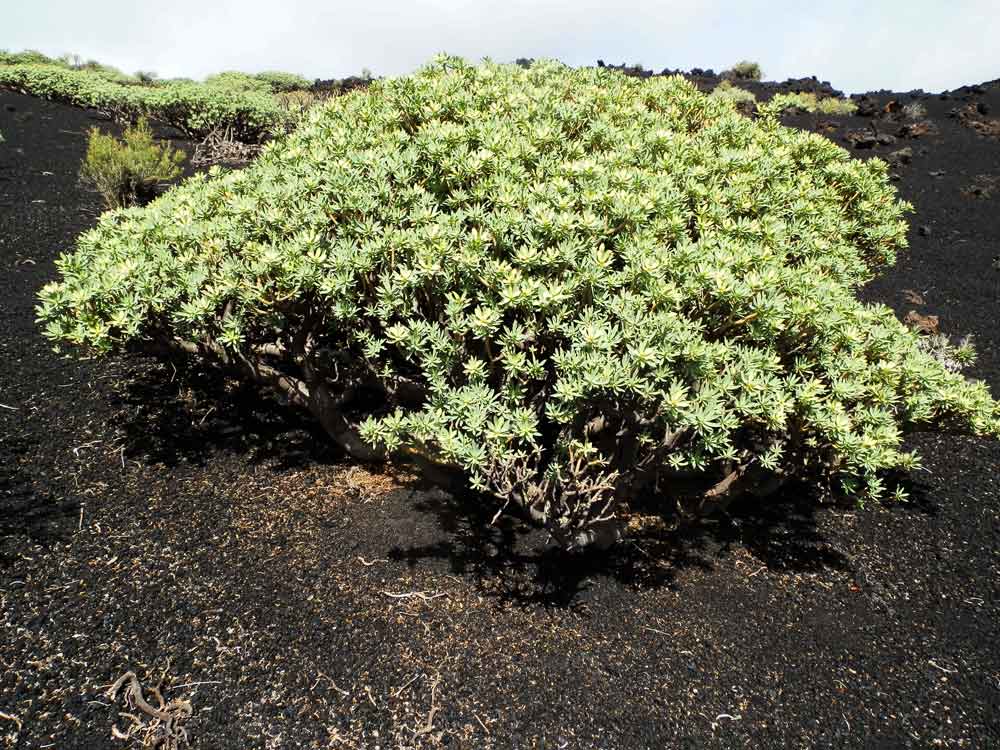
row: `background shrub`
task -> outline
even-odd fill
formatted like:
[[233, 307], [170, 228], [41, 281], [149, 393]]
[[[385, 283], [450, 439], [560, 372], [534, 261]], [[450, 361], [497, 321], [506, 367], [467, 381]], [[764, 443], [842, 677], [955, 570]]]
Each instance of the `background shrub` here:
[[857, 109], [856, 103], [851, 100], [832, 97], [818, 98], [816, 94], [811, 92], [800, 92], [798, 93], [786, 93], [776, 94], [769, 103], [771, 107], [781, 111], [796, 110], [807, 112], [817, 112], [830, 115], [845, 116], [853, 114]]
[[204, 82], [206, 86], [231, 91], [244, 92], [269, 93], [272, 89], [268, 82], [251, 75], [236, 71], [226, 71], [208, 76]]
[[762, 78], [762, 69], [758, 63], [750, 61], [741, 61], [722, 73], [722, 77], [728, 77], [739, 80], [745, 80], [760, 81]]
[[288, 113], [269, 92], [242, 88], [247, 78], [255, 88], [267, 88], [265, 84], [242, 74], [227, 74], [212, 85], [178, 81], [165, 81], [153, 86], [138, 85], [138, 78], [127, 84], [97, 70], [78, 70], [55, 64], [0, 64], [0, 85], [30, 95], [94, 109], [122, 123], [133, 123], [141, 116], [174, 127], [189, 137], [200, 139], [217, 130], [226, 131], [232, 139], [249, 143], [257, 143], [288, 126]]
[[271, 91], [275, 93], [309, 89], [312, 83], [300, 75], [279, 71], [264, 71], [254, 76], [257, 80], [267, 84]]
[[125, 130], [123, 141], [119, 142], [113, 135], [101, 133], [97, 128], [92, 128], [89, 135], [87, 153], [80, 174], [82, 180], [96, 189], [102, 196], [107, 207], [111, 209], [133, 206], [150, 196], [157, 183], [172, 180], [181, 174], [178, 166], [185, 158], [183, 152], [173, 150], [169, 144], [156, 144], [146, 119], [140, 119], [137, 124]]
[[638, 500], [659, 509], [709, 512], [748, 492], [765, 496], [793, 476], [813, 483], [819, 492], [878, 498], [887, 492], [885, 473], [918, 465], [902, 441], [907, 430], [934, 428], [1000, 435], [1000, 408], [985, 386], [943, 366], [885, 306], [863, 304], [855, 294], [905, 247], [907, 205], [898, 201], [883, 161], [860, 161], [821, 136], [783, 127], [769, 108], [753, 121], [679, 77], [630, 78], [605, 68], [573, 70], [547, 60], [526, 68], [442, 57], [412, 76], [375, 81], [367, 94], [348, 94], [307, 112], [299, 129], [270, 143], [248, 169], [195, 176], [146, 207], [107, 215], [57, 262], [61, 278], [42, 289], [38, 316], [49, 339], [101, 352], [124, 346], [163, 349], [216, 361], [310, 411], [347, 452], [364, 460], [401, 455], [468, 478], [473, 487], [520, 506], [568, 546], [617, 540]]
[[756, 101], [756, 96], [751, 92], [734, 85], [730, 80], [724, 80], [709, 94], [713, 98], [729, 102], [738, 107], [748, 107], [753, 105]]

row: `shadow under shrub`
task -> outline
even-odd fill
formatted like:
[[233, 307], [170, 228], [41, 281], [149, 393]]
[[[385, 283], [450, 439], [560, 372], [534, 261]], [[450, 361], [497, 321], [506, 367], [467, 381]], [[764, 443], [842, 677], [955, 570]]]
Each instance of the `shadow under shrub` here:
[[57, 262], [61, 278], [42, 289], [39, 316], [48, 338], [102, 353], [122, 346], [179, 353], [217, 362], [313, 414], [336, 443], [358, 460], [408, 457], [439, 481], [461, 480], [523, 510], [568, 546], [611, 543], [627, 532], [634, 508], [653, 502], [690, 514], [710, 513], [747, 494], [765, 497], [793, 479], [824, 493], [874, 498], [886, 494], [886, 474], [918, 465], [902, 443], [905, 432], [926, 427], [993, 435], [1000, 433], [1000, 409], [986, 387], [940, 365], [886, 306], [862, 304], [855, 294], [905, 247], [905, 211], [880, 160], [860, 161], [822, 137], [781, 126], [778, 107], [763, 107], [756, 121], [739, 115], [732, 102], [708, 96], [680, 77], [630, 78], [606, 69], [573, 70], [550, 60], [523, 67], [441, 57], [412, 76], [382, 80], [305, 112], [299, 129], [266, 145], [249, 169], [195, 176], [150, 206], [108, 214]]

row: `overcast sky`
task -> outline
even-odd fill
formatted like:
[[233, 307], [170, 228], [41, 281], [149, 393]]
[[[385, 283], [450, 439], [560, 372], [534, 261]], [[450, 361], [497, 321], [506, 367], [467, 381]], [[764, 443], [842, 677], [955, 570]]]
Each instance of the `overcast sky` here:
[[939, 91], [1000, 77], [1000, 0], [837, 0], [818, 6], [803, 0], [697, 0], [646, 2], [583, 0], [416, 0], [404, 1], [242, 0], [10, 0], [0, 15], [0, 49], [36, 49], [51, 55], [71, 52], [131, 71], [152, 69], [162, 77], [200, 77], [222, 70], [288, 70], [313, 78], [339, 78], [368, 68], [377, 75], [405, 75], [441, 51], [475, 60], [488, 56], [497, 61], [511, 61], [518, 57], [553, 57], [571, 65], [594, 65], [598, 58], [611, 62], [641, 63], [648, 68], [724, 68], [741, 59], [759, 61], [768, 80], [814, 75], [849, 93], [878, 89]]

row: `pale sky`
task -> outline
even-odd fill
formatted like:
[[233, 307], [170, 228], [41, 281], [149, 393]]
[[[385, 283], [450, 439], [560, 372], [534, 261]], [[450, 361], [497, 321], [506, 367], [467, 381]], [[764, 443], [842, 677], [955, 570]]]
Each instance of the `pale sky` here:
[[554, 57], [572, 66], [595, 65], [598, 58], [610, 63], [640, 63], [655, 70], [696, 67], [722, 69], [743, 58], [760, 62], [767, 80], [814, 75], [849, 94], [877, 89], [938, 91], [1000, 78], [1000, 0], [834, 0], [817, 6], [807, 0], [699, 0], [646, 2], [583, 0], [427, 0], [397, 1], [247, 0], [9, 0], [0, 15], [0, 50], [37, 49], [51, 56], [71, 52], [131, 71], [152, 69], [162, 77], [200, 77], [223, 70], [287, 70], [312, 78], [340, 78], [368, 68], [376, 75], [406, 75], [440, 51], [477, 61], [486, 55], [501, 63], [520, 57]]

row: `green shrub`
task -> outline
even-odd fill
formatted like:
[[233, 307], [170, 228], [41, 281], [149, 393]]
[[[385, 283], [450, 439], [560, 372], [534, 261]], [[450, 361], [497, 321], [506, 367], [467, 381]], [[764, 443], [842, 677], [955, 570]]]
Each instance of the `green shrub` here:
[[851, 100], [834, 97], [827, 97], [819, 100], [817, 104], [817, 110], [823, 114], [838, 116], [845, 116], [854, 114], [857, 110], [857, 106], [855, 102]]
[[523, 67], [440, 58], [412, 76], [386, 79], [308, 111], [299, 129], [270, 143], [248, 169], [195, 176], [146, 207], [107, 214], [57, 261], [61, 277], [41, 290], [38, 316], [47, 338], [98, 352], [134, 347], [177, 351], [220, 363], [282, 395], [288, 404], [309, 409], [347, 453], [365, 459], [407, 455], [438, 469], [464, 473], [475, 487], [522, 507], [568, 546], [614, 541], [638, 502], [708, 512], [747, 492], [764, 495], [794, 476], [827, 491], [874, 498], [885, 493], [885, 473], [918, 464], [901, 442], [906, 431], [936, 427], [981, 434], [1000, 435], [1000, 409], [986, 387], [942, 366], [886, 306], [861, 303], [855, 291], [891, 263], [905, 245], [907, 204], [898, 201], [882, 160], [860, 161], [821, 136], [781, 126], [772, 112], [752, 121], [677, 76], [639, 79], [601, 68], [573, 70], [548, 60]]
[[265, 81], [248, 74], [236, 71], [225, 71], [207, 77], [204, 82], [206, 86], [230, 91], [239, 92], [267, 93], [271, 91], [270, 85]]
[[806, 112], [817, 112], [829, 115], [844, 116], [853, 114], [857, 109], [856, 103], [851, 100], [834, 97], [818, 98], [816, 94], [811, 92], [786, 93], [776, 94], [769, 103], [770, 107], [779, 111], [798, 110]]
[[730, 77], [739, 80], [747, 80], [760, 81], [762, 78], [762, 69], [758, 63], [750, 61], [741, 61], [732, 66], [729, 70], [723, 72], [723, 77]]
[[711, 92], [710, 97], [717, 99], [727, 101], [738, 107], [742, 106], [753, 105], [756, 101], [756, 96], [751, 92], [734, 85], [731, 81], [724, 80]]
[[123, 141], [119, 142], [113, 135], [101, 133], [97, 128], [91, 128], [86, 157], [80, 173], [81, 179], [96, 189], [102, 196], [108, 208], [113, 209], [136, 205], [149, 195], [157, 183], [172, 180], [181, 174], [178, 166], [185, 157], [183, 152], [173, 150], [169, 144], [160, 145], [155, 142], [148, 124], [143, 118], [136, 125], [125, 130]]
[[253, 76], [258, 80], [268, 85], [271, 91], [276, 93], [283, 92], [288, 92], [307, 89], [311, 86], [311, 82], [301, 76], [291, 73], [279, 71], [264, 71]]
[[39, 51], [31, 50], [26, 50], [17, 53], [13, 53], [2, 50], [0, 53], [0, 65], [41, 64], [46, 64], [61, 65], [66, 68], [69, 64], [64, 60], [50, 58]]
[[284, 129], [288, 122], [288, 115], [270, 93], [238, 90], [221, 85], [175, 82], [165, 82], [152, 86], [126, 85], [110, 80], [101, 72], [69, 69], [60, 65], [16, 64], [0, 66], [0, 87], [6, 87], [31, 95], [95, 109], [120, 122], [130, 123], [143, 116], [174, 127], [192, 138], [202, 138], [216, 130], [226, 130], [234, 140], [251, 143], [259, 142], [273, 132]]

